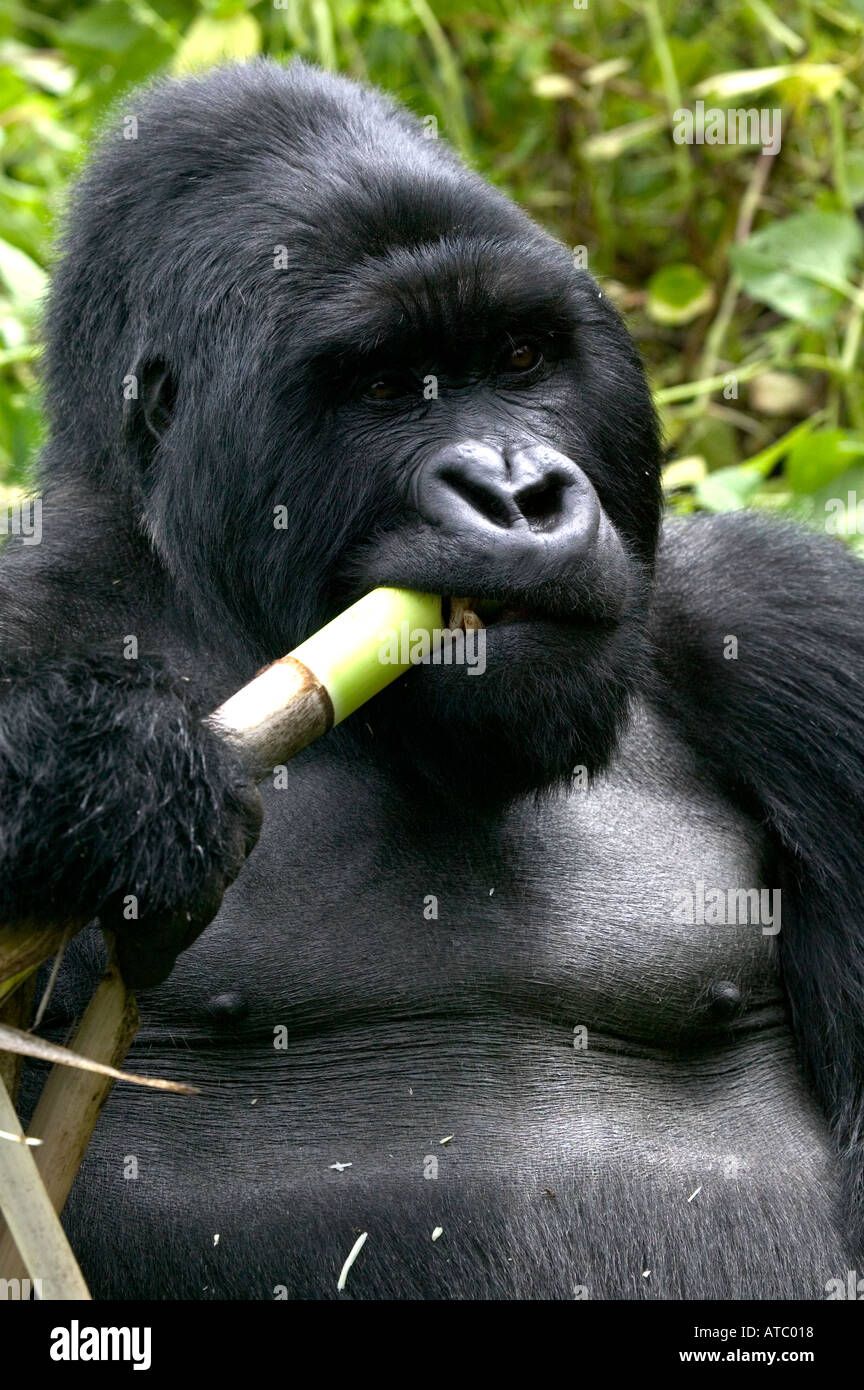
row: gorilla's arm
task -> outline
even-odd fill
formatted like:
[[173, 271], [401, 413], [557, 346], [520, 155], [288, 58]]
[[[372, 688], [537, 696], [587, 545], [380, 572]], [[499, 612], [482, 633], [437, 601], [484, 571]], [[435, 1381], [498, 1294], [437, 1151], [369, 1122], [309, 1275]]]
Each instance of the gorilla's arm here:
[[46, 507], [44, 544], [32, 547], [10, 541], [0, 562], [0, 922], [27, 920], [49, 923], [96, 917], [118, 929], [118, 953], [128, 980], [139, 986], [157, 983], [218, 909], [225, 886], [233, 880], [256, 837], [260, 819], [260, 800], [230, 750], [200, 722], [203, 713], [189, 686], [146, 631], [161, 579], [132, 538], [96, 505], [77, 507], [66, 497], [62, 511]]
[[[780, 954], [798, 1042], [841, 1149], [858, 1241], [864, 1237], [864, 795], [864, 566], [838, 542], [754, 515], [737, 514], [670, 526], [660, 553], [653, 625], [662, 705], [676, 717], [694, 748], [729, 791], [760, 809], [784, 853], [785, 871]], [[737, 638], [737, 660], [725, 657], [729, 637]]]

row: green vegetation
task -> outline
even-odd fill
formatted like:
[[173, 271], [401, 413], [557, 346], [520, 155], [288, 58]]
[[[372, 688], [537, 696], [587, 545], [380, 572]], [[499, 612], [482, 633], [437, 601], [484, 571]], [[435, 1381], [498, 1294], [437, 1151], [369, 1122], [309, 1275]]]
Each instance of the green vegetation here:
[[[42, 430], [37, 381], [39, 307], [66, 188], [107, 108], [148, 76], [262, 52], [284, 60], [294, 55], [380, 83], [438, 126], [471, 162], [573, 247], [624, 311], [648, 363], [670, 446], [668, 491], [674, 508], [783, 507], [864, 547], [864, 378], [860, 353], [864, 308], [864, 239], [856, 210], [864, 205], [863, 1], [695, 0], [590, 0], [580, 9], [570, 0], [368, 0], [203, 0], [0, 1], [0, 479], [8, 493], [25, 485]], [[705, 143], [679, 143], [682, 110], [704, 113]], [[755, 112], [746, 130], [729, 133], [727, 112]]]

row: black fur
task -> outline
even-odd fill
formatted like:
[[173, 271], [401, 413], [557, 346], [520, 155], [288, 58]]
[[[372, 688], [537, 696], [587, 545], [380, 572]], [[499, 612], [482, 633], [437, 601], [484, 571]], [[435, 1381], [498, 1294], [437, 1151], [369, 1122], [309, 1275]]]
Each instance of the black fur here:
[[[767, 524], [752, 515], [699, 521], [682, 528], [661, 556], [653, 623], [661, 699], [730, 794], [756, 809], [782, 849], [788, 907], [778, 943], [799, 1046], [840, 1147], [857, 1245], [864, 1241], [864, 887], [860, 868], [864, 805], [864, 567], [841, 546], [785, 525]], [[728, 634], [738, 638], [738, 660], [724, 660], [722, 639]]]
[[[104, 927], [121, 927], [118, 945], [121, 962], [140, 985], [155, 983], [170, 970], [179, 943], [187, 947], [216, 913], [225, 887], [235, 879], [260, 827], [260, 800], [234, 756], [189, 707], [180, 684], [166, 676], [157, 658], [118, 665], [116, 659], [53, 657], [5, 665], [0, 751], [5, 767], [0, 786], [0, 851], [4, 864], [17, 866], [0, 880], [0, 920], [11, 921], [30, 913], [34, 921], [88, 920], [98, 911]], [[54, 831], [51, 854], [33, 854], [34, 828], [41, 823]], [[74, 773], [86, 767], [90, 784], [84, 789]]]
[[[247, 1062], [240, 1041], [214, 1061], [212, 1010], [197, 1035], [193, 1000], [247, 942], [269, 1002], [247, 1025], [262, 1040], [289, 1008], [299, 1076], [308, 1035], [326, 1068], [330, 1033], [377, 1025], [351, 1073], [305, 1102], [289, 1222], [266, 1216], [269, 1166], [247, 1173], [225, 1139], [242, 1135], [240, 1111], [198, 1116], [200, 1142], [228, 1155], [224, 1191], [250, 1244], [228, 1269], [196, 1258], [211, 1223], [182, 1164], [149, 1203], [80, 1186], [68, 1220], [99, 1292], [270, 1295], [282, 1259], [293, 1295], [332, 1292], [332, 1265], [356, 1229], [378, 1223], [361, 1293], [377, 1296], [569, 1296], [584, 1277], [594, 1296], [812, 1296], [861, 1245], [864, 1004], [860, 846], [864, 776], [864, 586], [861, 567], [835, 544], [751, 516], [693, 522], [667, 531], [658, 555], [660, 449], [648, 390], [631, 340], [598, 288], [560, 246], [382, 95], [304, 67], [257, 63], [155, 88], [136, 101], [137, 141], [110, 130], [78, 189], [49, 310], [47, 395], [52, 435], [42, 461], [44, 543], [8, 544], [1, 563], [3, 682], [0, 710], [0, 910], [5, 919], [97, 914], [117, 929], [124, 969], [136, 985], [156, 984], [211, 917], [259, 831], [256, 795], [234, 757], [200, 723], [201, 715], [361, 593], [382, 582], [503, 603], [530, 618], [489, 627], [486, 675], [450, 666], [415, 670], [296, 764], [296, 819], [268, 801], [263, 843], [226, 899], [222, 915], [155, 995], [146, 1067], [171, 1071], [174, 1030], [190, 1030], [189, 1064], [224, 1086]], [[523, 1088], [501, 1011], [543, 1020], [525, 1055], [546, 1055], [569, 1095], [570, 986], [545, 983], [563, 928], [616, 896], [616, 880], [577, 835], [575, 907], [564, 895], [555, 833], [523, 866], [511, 813], [540, 838], [541, 796], [562, 807], [574, 769], [621, 768], [621, 737], [634, 705], [649, 704], [683, 743], [669, 769], [668, 814], [696, 759], [695, 819], [716, 832], [718, 856], [745, 824], [784, 884], [781, 962], [796, 1038], [844, 1163], [843, 1201], [807, 1161], [790, 1179], [766, 1170], [732, 1202], [722, 1181], [694, 1208], [679, 1191], [673, 1142], [663, 1174], [604, 1160], [590, 1182], [528, 1143], [552, 1103]], [[749, 949], [731, 962], [675, 950], [657, 962], [645, 937], [645, 998], [623, 970], [637, 930], [624, 909], [619, 935], [600, 936], [565, 978], [584, 982], [610, 1064], [610, 1093], [643, 1101], [646, 1135], [657, 1074], [711, 1094], [734, 1138], [764, 1111], [762, 1067], [782, 1069], [778, 1112], [794, 1133], [813, 1130], [782, 1016], [766, 1016]], [[504, 1178], [465, 1167], [439, 1203], [396, 1178], [316, 1186], [302, 1155], [331, 1103], [387, 1147], [402, 1131], [400, 1056], [417, 1044], [411, 1024], [446, 1030], [464, 1013], [472, 1016], [461, 1050], [439, 1052], [427, 1071], [442, 1097], [485, 1050], [525, 1105], [525, 1147]], [[506, 451], [543, 448], [569, 461], [600, 508], [598, 539], [584, 556], [537, 546], [529, 561], [475, 529], [430, 524], [418, 500], [435, 458], [466, 439]], [[399, 935], [415, 903], [456, 871], [512, 894], [508, 915], [487, 924], [470, 893], [446, 951], [413, 961], [418, 992], [401, 994]], [[693, 1033], [693, 1018], [718, 991], [743, 999], [744, 1020]], [[338, 895], [343, 881], [368, 909], [363, 930], [384, 932], [377, 958], [356, 955], [356, 929]], [[471, 1238], [460, 1254], [431, 1264], [426, 1227], [440, 1215]], [[115, 1095], [101, 1132], [115, 1154], [144, 1102]], [[122, 1258], [99, 1233], [89, 1203], [111, 1200], [127, 1228]], [[169, 1114], [158, 1137], [149, 1109], [139, 1123], [139, 1144], [196, 1146]], [[500, 364], [523, 337], [542, 348], [540, 364], [521, 380]], [[394, 399], [371, 399], [367, 385], [383, 376], [401, 382]], [[181, 1214], [165, 1261], [164, 1201]], [[141, 900], [142, 919], [130, 928], [120, 906], [129, 893]], [[79, 985], [60, 986], [68, 1018], [80, 1005]], [[287, 921], [277, 915], [282, 875], [289, 875]], [[433, 375], [438, 398], [407, 390]], [[739, 638], [737, 660], [723, 657], [728, 634]], [[699, 1145], [681, 1183], [701, 1173]], [[653, 1285], [638, 1265], [658, 1258]], [[671, 971], [680, 993], [655, 984]]]

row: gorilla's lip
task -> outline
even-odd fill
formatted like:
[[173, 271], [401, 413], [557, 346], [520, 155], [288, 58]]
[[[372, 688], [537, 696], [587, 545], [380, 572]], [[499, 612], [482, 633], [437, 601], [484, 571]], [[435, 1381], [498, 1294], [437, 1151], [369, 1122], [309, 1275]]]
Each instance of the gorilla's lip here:
[[457, 603], [475, 628], [514, 626], [616, 627], [642, 599], [646, 581], [640, 564], [634, 560], [609, 522], [603, 529], [602, 543], [591, 546], [585, 555], [574, 557], [550, 555], [544, 546], [523, 552], [501, 554], [472, 538], [426, 527], [393, 527], [354, 547], [346, 547], [340, 568], [344, 586], [341, 597], [349, 602], [378, 586], [408, 589], [442, 596], [445, 624]]

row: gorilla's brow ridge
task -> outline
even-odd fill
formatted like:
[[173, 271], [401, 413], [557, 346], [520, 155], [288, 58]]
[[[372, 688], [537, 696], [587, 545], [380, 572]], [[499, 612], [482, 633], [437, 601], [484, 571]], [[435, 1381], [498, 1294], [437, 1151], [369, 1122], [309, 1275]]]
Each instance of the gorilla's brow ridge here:
[[404, 246], [360, 264], [334, 282], [333, 288], [316, 299], [314, 320], [303, 333], [307, 352], [320, 359], [372, 358], [387, 354], [416, 354], [419, 339], [425, 347], [501, 337], [516, 332], [566, 339], [580, 323], [584, 294], [575, 275], [564, 275], [557, 256], [552, 265], [532, 259], [501, 252], [466, 257], [464, 247], [456, 260], [440, 244], [408, 250]]

